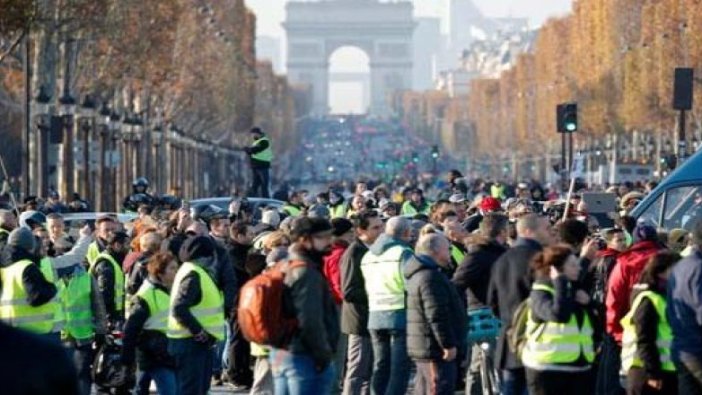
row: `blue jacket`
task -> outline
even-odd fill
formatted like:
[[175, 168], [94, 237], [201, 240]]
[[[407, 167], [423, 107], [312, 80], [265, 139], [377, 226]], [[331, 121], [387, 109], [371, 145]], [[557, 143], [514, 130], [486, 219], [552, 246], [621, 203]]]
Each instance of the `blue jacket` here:
[[[403, 310], [370, 312], [368, 322], [368, 329], [395, 329], [406, 330], [406, 325], [407, 321], [406, 314], [406, 309]], [[369, 249], [370, 252], [376, 255], [380, 255], [392, 247], [399, 245], [408, 247], [408, 251], [401, 256], [402, 271], [403, 273], [407, 264], [414, 255], [411, 251], [411, 247], [407, 243], [382, 233]]]
[[692, 357], [702, 361], [702, 252], [696, 248], [692, 254], [679, 262], [674, 266], [668, 281], [667, 292], [668, 299], [667, 310], [668, 320], [673, 332], [672, 355], [674, 361], [679, 362], [681, 358]]

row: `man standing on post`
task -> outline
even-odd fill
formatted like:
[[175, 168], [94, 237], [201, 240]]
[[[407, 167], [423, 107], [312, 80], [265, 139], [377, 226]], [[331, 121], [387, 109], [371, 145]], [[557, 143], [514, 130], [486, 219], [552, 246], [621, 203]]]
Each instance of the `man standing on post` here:
[[369, 302], [369, 312], [368, 327], [371, 337], [374, 362], [371, 387], [373, 394], [384, 395], [396, 395], [405, 394], [408, 383], [410, 363], [407, 353], [406, 336], [407, 317], [406, 313], [404, 269], [407, 263], [414, 255], [408, 243], [411, 237], [411, 222], [405, 217], [392, 217], [386, 224], [385, 233], [379, 236], [362, 259], [361, 267]]
[[269, 197], [269, 174], [271, 162], [273, 158], [273, 153], [270, 141], [258, 126], [251, 129], [254, 140], [252, 146], [243, 149], [250, 157], [253, 179], [251, 188], [249, 192], [249, 196], [267, 198]]
[[372, 349], [370, 335], [368, 331], [368, 296], [365, 289], [365, 282], [361, 269], [361, 260], [368, 250], [369, 246], [373, 244], [383, 230], [383, 223], [376, 211], [367, 211], [352, 217], [357, 238], [347, 249], [341, 259], [340, 265], [341, 275], [341, 288], [343, 300], [342, 308], [341, 327], [342, 332], [348, 335], [348, 344], [346, 368], [346, 374], [343, 387], [344, 395], [368, 394], [370, 390], [370, 383], [372, 372]]

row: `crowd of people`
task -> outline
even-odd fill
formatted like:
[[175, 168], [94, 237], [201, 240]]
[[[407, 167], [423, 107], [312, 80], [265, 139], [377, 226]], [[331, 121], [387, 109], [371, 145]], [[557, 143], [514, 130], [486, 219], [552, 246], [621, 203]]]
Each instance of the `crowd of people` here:
[[[702, 225], [666, 232], [626, 215], [643, 195], [624, 185], [615, 188], [622, 211], [612, 227], [601, 228], [577, 195], [563, 209], [552, 192], [535, 184], [468, 183], [454, 170], [431, 202], [420, 188], [358, 182], [350, 192], [336, 186], [314, 196], [303, 190], [276, 192], [286, 203], [281, 209], [249, 205], [245, 198], [233, 198], [227, 209], [214, 206], [161, 205], [142, 197], [124, 199], [138, 211], [137, 219], [124, 224], [114, 215], [104, 213], [72, 235], [65, 227], [62, 211], [29, 204], [20, 210], [0, 210], [0, 330], [10, 327], [33, 333], [43, 345], [61, 345], [72, 357], [65, 373], [78, 379], [57, 384], [50, 393], [147, 393], [154, 384], [159, 394], [205, 395], [213, 385], [258, 394], [422, 394], [484, 393], [479, 359], [487, 349], [498, 374], [501, 394], [702, 394], [702, 252]], [[469, 333], [484, 316], [500, 323], [499, 333], [477, 340]], [[135, 195], [148, 195], [140, 180]], [[61, 358], [35, 363], [60, 364]]]

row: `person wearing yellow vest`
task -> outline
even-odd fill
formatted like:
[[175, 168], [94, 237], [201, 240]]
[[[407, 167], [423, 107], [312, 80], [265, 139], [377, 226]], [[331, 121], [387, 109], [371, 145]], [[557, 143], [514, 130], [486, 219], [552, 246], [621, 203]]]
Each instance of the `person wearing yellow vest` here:
[[274, 156], [270, 140], [259, 127], [255, 127], [250, 130], [253, 137], [253, 144], [243, 150], [249, 155], [252, 171], [252, 185], [250, 190], [248, 196], [254, 197], [269, 198], [269, 173], [272, 161]]
[[331, 219], [340, 218], [346, 218], [349, 208], [342, 194], [333, 190], [329, 191], [329, 202], [328, 207], [331, 215]]
[[623, 329], [621, 361], [622, 361], [622, 372], [627, 378], [626, 382], [628, 394], [678, 394], [678, 387], [676, 369], [671, 357], [671, 346], [673, 334], [666, 315], [666, 284], [670, 270], [681, 259], [677, 253], [665, 251], [658, 253], [648, 262], [632, 292], [631, 308], [621, 321]]
[[591, 366], [594, 359], [593, 336], [592, 322], [587, 309], [590, 299], [585, 291], [575, 288], [581, 269], [579, 262], [569, 246], [562, 244], [545, 248], [532, 259], [531, 264], [536, 280], [532, 287], [529, 304], [530, 309], [526, 329], [526, 342], [521, 352], [521, 359], [526, 369], [527, 386], [530, 394], [542, 394], [547, 395], [566, 394], [581, 395], [592, 394]]
[[111, 215], [102, 215], [96, 219], [95, 227], [96, 225], [95, 239], [89, 246], [86, 256], [86, 260], [89, 266], [94, 265], [97, 258], [106, 248], [106, 241], [108, 237], [118, 229], [117, 219]]
[[224, 302], [221, 290], [214, 279], [216, 270], [215, 243], [209, 236], [196, 236], [188, 239], [182, 245], [179, 256], [183, 263], [177, 272], [171, 292], [167, 335], [169, 339], [169, 352], [175, 359], [178, 394], [206, 394], [209, 390], [213, 367], [213, 345], [225, 339], [225, 319]]
[[401, 213], [403, 215], [410, 215], [423, 214], [427, 215], [430, 211], [430, 204], [426, 200], [423, 195], [423, 191], [419, 188], [415, 188], [410, 195], [410, 199], [404, 202], [402, 206]]
[[109, 325], [111, 330], [120, 329], [124, 321], [125, 291], [125, 276], [123, 272], [121, 264], [129, 248], [129, 236], [124, 232], [120, 231], [109, 235], [106, 241], [106, 249], [98, 255], [94, 263], [90, 265], [89, 270], [90, 274], [95, 277], [106, 309]]
[[490, 196], [496, 199], [498, 199], [504, 201], [506, 198], [506, 188], [504, 184], [500, 181], [498, 179], [491, 187], [490, 192]]
[[2, 281], [2, 289], [0, 293], [0, 319], [10, 326], [45, 336], [56, 343], [60, 342], [60, 335], [52, 331], [55, 324], [57, 310], [61, 307], [56, 299], [57, 287], [45, 277], [39, 264], [39, 258], [36, 253], [37, 247], [37, 241], [29, 229], [22, 227], [12, 231], [8, 238], [8, 243], [3, 252], [0, 264], [0, 277]]
[[402, 217], [393, 217], [387, 221], [384, 233], [379, 236], [361, 260], [361, 270], [364, 280], [364, 285], [368, 298], [369, 313], [368, 324], [372, 345], [374, 362], [371, 386], [373, 394], [396, 394], [405, 393], [409, 377], [410, 361], [407, 353], [406, 340], [407, 315], [406, 311], [404, 267], [414, 255], [408, 242], [412, 235], [410, 219]]
[[65, 324], [61, 333], [61, 337], [65, 347], [72, 351], [73, 359], [78, 374], [79, 388], [79, 395], [90, 395], [92, 385], [92, 364], [94, 360], [93, 343], [98, 347], [104, 344], [107, 333], [107, 318], [104, 305], [95, 279], [89, 274], [78, 260], [74, 265], [57, 269], [57, 275], [63, 291], [61, 298], [65, 316]]
[[289, 199], [280, 210], [290, 217], [297, 217], [301, 215], [304, 207], [301, 193], [297, 191], [292, 191], [289, 195]]
[[132, 299], [129, 310], [129, 314], [124, 326], [124, 333], [122, 353], [122, 362], [127, 366], [133, 366], [136, 360], [137, 367], [136, 384], [134, 391], [135, 395], [148, 395], [150, 383], [153, 380], [160, 395], [176, 395], [175, 361], [168, 351], [168, 340], [167, 336], [170, 299], [169, 293], [174, 281], [178, 267], [175, 257], [166, 251], [150, 256], [146, 267], [148, 275]]

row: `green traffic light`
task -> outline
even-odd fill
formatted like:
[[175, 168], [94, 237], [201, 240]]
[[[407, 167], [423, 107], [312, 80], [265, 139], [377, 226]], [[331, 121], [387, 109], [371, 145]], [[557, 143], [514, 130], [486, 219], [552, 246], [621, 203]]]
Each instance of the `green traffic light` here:
[[577, 130], [577, 124], [570, 122], [568, 123], [566, 123], [566, 130], [570, 132], [573, 132]]

